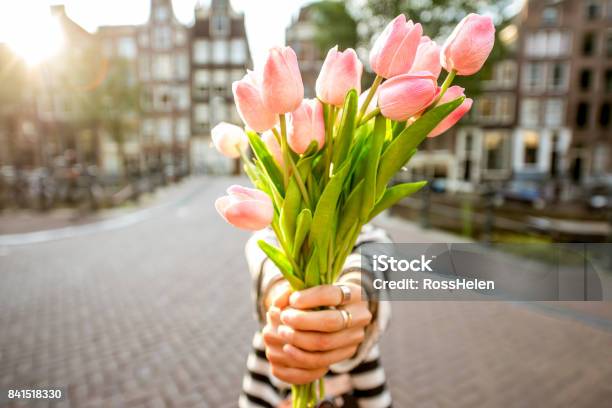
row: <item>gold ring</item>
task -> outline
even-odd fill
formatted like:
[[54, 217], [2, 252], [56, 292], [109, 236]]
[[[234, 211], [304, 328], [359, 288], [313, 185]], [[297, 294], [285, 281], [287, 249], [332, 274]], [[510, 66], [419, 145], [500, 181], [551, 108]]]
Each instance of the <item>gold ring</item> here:
[[350, 327], [352, 322], [352, 316], [350, 312], [348, 310], [344, 309], [337, 309], [340, 311], [343, 321], [343, 326], [342, 330], [346, 329]]
[[337, 284], [339, 285], [335, 285], [341, 290], [341, 300], [338, 306], [344, 305], [350, 302], [351, 298], [351, 289], [347, 285]]

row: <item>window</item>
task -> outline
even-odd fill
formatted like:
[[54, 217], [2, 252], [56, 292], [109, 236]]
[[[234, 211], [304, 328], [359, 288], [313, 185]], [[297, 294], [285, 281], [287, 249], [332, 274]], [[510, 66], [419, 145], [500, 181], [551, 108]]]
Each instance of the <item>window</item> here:
[[513, 96], [509, 95], [499, 96], [498, 100], [499, 120], [502, 122], [507, 123], [512, 122], [514, 117], [515, 105], [515, 100]]
[[611, 103], [609, 102], [604, 102], [600, 108], [599, 123], [602, 128], [606, 129], [610, 127], [611, 115]]
[[608, 92], [612, 92], [612, 69], [607, 69], [604, 74], [604, 78], [605, 90]]
[[567, 89], [567, 81], [568, 69], [567, 64], [563, 63], [553, 63], [550, 67], [550, 73], [548, 78], [549, 82], [549, 89], [553, 91], [563, 91]]
[[176, 104], [176, 108], [180, 110], [187, 110], [190, 105], [190, 94], [188, 86], [179, 86], [174, 89], [174, 99]]
[[498, 131], [485, 131], [484, 135], [485, 161], [485, 168], [489, 170], [502, 170], [506, 168], [506, 160], [507, 154], [506, 154], [508, 135]]
[[142, 123], [142, 129], [143, 135], [148, 136], [152, 136], [155, 132], [155, 124], [153, 120], [151, 119], [144, 119]]
[[166, 49], [171, 48], [172, 44], [172, 32], [170, 27], [157, 27], [154, 31], [154, 47], [158, 49]]
[[563, 125], [564, 119], [564, 114], [565, 104], [563, 99], [557, 98], [552, 99], [547, 99], [545, 106], [545, 122], [546, 126], [551, 127], [559, 127]]
[[165, 54], [163, 55], [156, 55], [153, 62], [153, 78], [160, 80], [168, 80], [172, 78], [172, 60], [171, 55]]
[[523, 100], [521, 107], [521, 124], [525, 126], [529, 126], [533, 127], [538, 126], [539, 122], [539, 100], [532, 98], [527, 98]]
[[232, 71], [231, 78], [232, 82], [235, 81], [241, 80], [244, 76], [245, 75], [245, 71], [242, 69], [233, 69]]
[[195, 71], [194, 75], [194, 79], [193, 81], [194, 87], [193, 91], [195, 96], [204, 98], [208, 98], [208, 86], [210, 82], [210, 74], [208, 70], [200, 69]]
[[212, 59], [213, 63], [218, 64], [225, 64], [228, 59], [228, 45], [226, 41], [222, 40], [213, 40]]
[[119, 40], [118, 49], [118, 55], [125, 58], [131, 59], [136, 57], [137, 51], [136, 43], [134, 39], [130, 37], [124, 37]]
[[495, 110], [494, 97], [486, 95], [481, 95], [479, 99], [477, 99], [477, 105], [476, 110], [478, 118], [484, 120], [490, 120], [495, 118]]
[[231, 42], [231, 62], [234, 64], [242, 64], [246, 63], [246, 45], [244, 39], [232, 39]]
[[207, 64], [209, 61], [209, 48], [210, 48], [208, 40], [199, 39], [194, 41], [193, 46], [193, 59], [195, 63], [200, 64]]
[[155, 12], [155, 16], [157, 21], [164, 21], [168, 18], [169, 12], [167, 8], [168, 7], [162, 6], [157, 7], [157, 8]]
[[545, 67], [543, 63], [527, 63], [524, 67], [523, 85], [523, 89], [533, 91], [541, 89], [544, 83], [544, 67]]
[[502, 61], [496, 65], [496, 79], [501, 86], [506, 86], [511, 87], [515, 85], [516, 81], [517, 72], [516, 71], [516, 63], [513, 61]]
[[159, 118], [158, 121], [158, 130], [159, 138], [162, 143], [166, 143], [168, 144], [172, 143], [173, 136], [172, 127], [172, 120], [169, 118]]
[[559, 21], [559, 12], [558, 8], [554, 7], [547, 7], [543, 10], [542, 17], [542, 22], [547, 25], [554, 25], [558, 23]]
[[213, 123], [217, 123], [222, 121], [226, 121], [228, 118], [227, 106], [225, 102], [225, 98], [221, 96], [215, 96], [211, 98], [211, 107], [212, 119]]
[[182, 117], [176, 120], [176, 131], [177, 139], [180, 141], [184, 141], [188, 140], [191, 132], [190, 129], [190, 123], [189, 118], [183, 117]]
[[539, 136], [537, 132], [533, 131], [527, 131], [523, 134], [524, 156], [524, 164], [531, 165], [537, 164], [537, 160], [539, 144]]
[[189, 61], [188, 56], [186, 52], [181, 52], [176, 55], [175, 60], [175, 68], [176, 78], [180, 80], [184, 80], [188, 79], [189, 75]]
[[226, 93], [230, 87], [229, 86], [229, 79], [227, 71], [221, 69], [213, 70], [213, 75], [212, 79], [213, 84], [213, 88], [216, 94], [222, 95]]
[[209, 118], [209, 107], [207, 103], [197, 103], [194, 108], [194, 115], [193, 120], [195, 126], [201, 128], [202, 131], [206, 131], [210, 123]]
[[223, 36], [229, 34], [229, 20], [226, 16], [217, 14], [213, 15], [211, 25], [211, 35], [215, 36], [216, 35]]
[[596, 41], [595, 34], [591, 32], [587, 33], [585, 33], [583, 37], [582, 48], [582, 54], [585, 56], [592, 56], [595, 52]]
[[582, 102], [580, 103], [579, 103], [576, 115], [576, 123], [578, 127], [582, 128], [586, 127], [588, 123], [589, 111], [590, 108], [588, 103]]
[[606, 39], [606, 55], [608, 58], [612, 58], [612, 32], [609, 32]]
[[153, 106], [155, 110], [160, 111], [168, 111], [172, 110], [173, 103], [173, 99], [170, 90], [167, 86], [156, 86], [154, 89]]
[[579, 82], [581, 90], [586, 91], [587, 91], [591, 88], [592, 82], [592, 71], [589, 69], [583, 69], [580, 71]]
[[601, 9], [600, 0], [591, 0], [586, 2], [586, 6], [585, 13], [587, 19], [593, 21], [591, 20], [595, 20], [599, 18], [601, 13]]
[[527, 37], [525, 46], [526, 50], [526, 55], [535, 57], [550, 56], [560, 56], [567, 55], [570, 50], [570, 33], [557, 30], [546, 30], [529, 34]]

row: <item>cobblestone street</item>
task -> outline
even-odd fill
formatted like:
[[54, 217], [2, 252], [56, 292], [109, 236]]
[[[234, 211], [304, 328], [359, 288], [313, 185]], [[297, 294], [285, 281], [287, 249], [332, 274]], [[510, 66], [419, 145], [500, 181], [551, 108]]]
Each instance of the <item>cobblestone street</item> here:
[[[242, 248], [249, 234], [226, 225], [214, 210], [213, 201], [233, 180], [225, 178], [187, 180], [162, 204], [83, 227], [79, 226], [61, 232], [24, 236], [12, 235], [13, 242], [0, 238], [0, 389], [34, 386], [64, 387], [69, 398], [54, 405], [60, 407], [236, 407], [245, 361], [255, 324], [251, 314], [250, 283]], [[601, 407], [612, 401], [612, 303], [567, 304], [480, 302], [393, 302], [393, 322], [383, 341], [383, 357], [396, 407]], [[385, 220], [397, 241], [443, 242], [448, 236], [407, 227]]]

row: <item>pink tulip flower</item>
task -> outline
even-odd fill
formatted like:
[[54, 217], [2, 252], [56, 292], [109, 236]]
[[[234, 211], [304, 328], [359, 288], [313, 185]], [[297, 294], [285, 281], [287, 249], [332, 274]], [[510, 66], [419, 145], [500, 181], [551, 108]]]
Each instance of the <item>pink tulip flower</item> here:
[[418, 72], [414, 73], [396, 76], [386, 81], [381, 85], [378, 100], [378, 104], [382, 114], [387, 118], [398, 121], [404, 121], [423, 110], [432, 103], [437, 95], [436, 77], [429, 72]]
[[[462, 104], [458, 107], [436, 126], [428, 136], [429, 137], [435, 137], [447, 131], [459, 121], [464, 115], [468, 113], [472, 106], [473, 100], [467, 97]], [[453, 101], [462, 96], [465, 96], [463, 87], [458, 86], [452, 86], [445, 93], [437, 104], [437, 106]]]
[[215, 202], [215, 207], [219, 214], [229, 223], [239, 228], [254, 231], [262, 229], [268, 226], [272, 221], [274, 214], [274, 210], [272, 202], [268, 195], [261, 191], [237, 185], [233, 185], [227, 189], [228, 195], [218, 198]]
[[390, 78], [398, 75], [407, 73], [413, 64], [422, 33], [422, 28], [420, 24], [415, 24], [411, 21], [406, 22], [406, 18], [402, 13], [389, 23], [383, 32], [376, 41], [370, 53], [370, 64], [373, 71], [378, 75], [384, 78]]
[[491, 17], [471, 13], [467, 16], [459, 23], [445, 43], [442, 49], [441, 56], [441, 65], [449, 72], [456, 70], [458, 75], [466, 76], [475, 74], [481, 69], [489, 55], [493, 47], [495, 39], [495, 28]]
[[284, 161], [280, 145], [276, 137], [272, 131], [267, 131], [262, 134], [261, 138], [270, 153], [274, 158], [280, 168], [284, 168]]
[[246, 125], [257, 132], [262, 132], [272, 128], [278, 122], [278, 117], [274, 112], [270, 111], [264, 103], [261, 92], [260, 81], [257, 76], [253, 71], [249, 71], [241, 80], [233, 82], [232, 87], [234, 98], [238, 112], [241, 118]]
[[269, 52], [263, 71], [263, 84], [262, 88], [263, 99], [268, 109], [277, 114], [282, 114], [294, 111], [300, 104], [304, 96], [304, 90], [301, 76], [298, 65], [296, 54], [290, 47], [274, 47]]
[[437, 44], [428, 37], [424, 36], [422, 38], [416, 54], [414, 62], [410, 71], [410, 73], [422, 71], [427, 71], [432, 73], [437, 79], [441, 73], [440, 56], [441, 49]]
[[361, 87], [361, 77], [363, 69], [363, 65], [359, 60], [355, 51], [351, 48], [339, 53], [337, 45], [334, 48], [330, 49], [324, 62], [316, 82], [316, 94], [319, 99], [325, 103], [331, 104], [335, 106], [343, 106], [346, 94], [350, 90], [355, 88], [359, 94]]
[[317, 141], [319, 150], [325, 145], [325, 127], [322, 103], [316, 99], [305, 99], [296, 110], [291, 113], [291, 120], [288, 135], [288, 144], [293, 151], [299, 154], [303, 154], [313, 140]]
[[238, 158], [240, 155], [240, 151], [244, 151], [248, 145], [248, 139], [243, 129], [235, 125], [224, 122], [221, 122], [214, 127], [211, 131], [211, 135], [213, 143], [217, 150], [226, 157], [233, 158]]

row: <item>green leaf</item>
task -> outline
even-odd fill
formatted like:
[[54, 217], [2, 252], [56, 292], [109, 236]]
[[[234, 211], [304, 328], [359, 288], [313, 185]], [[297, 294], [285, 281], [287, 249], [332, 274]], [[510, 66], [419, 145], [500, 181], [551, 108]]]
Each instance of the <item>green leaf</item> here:
[[312, 252], [311, 256], [306, 267], [305, 274], [305, 283], [306, 287], [312, 287], [316, 286], [320, 284], [320, 277], [319, 262], [318, 249], [316, 245], [315, 245]]
[[281, 195], [284, 195], [283, 176], [274, 159], [257, 133], [250, 131], [246, 131], [250, 145], [257, 159], [262, 165], [274, 186]]
[[363, 193], [363, 188], [366, 180], [361, 180], [356, 187], [350, 194], [340, 213], [340, 219], [337, 234], [337, 238], [342, 241], [348, 238], [348, 233], [353, 225], [360, 222], [359, 220], [362, 203]]
[[316, 244], [322, 252], [326, 250], [330, 237], [330, 229], [333, 225], [335, 215], [337, 210], [338, 202], [344, 183], [346, 177], [350, 168], [350, 162], [345, 162], [331, 178], [323, 191], [317, 204], [313, 218], [311, 230], [309, 236], [309, 240], [313, 245]]
[[298, 256], [305, 239], [310, 229], [312, 221], [312, 212], [308, 209], [304, 208], [300, 213], [297, 218], [297, 225], [295, 235], [293, 242], [293, 251], [292, 255], [294, 259], [298, 259]]
[[290, 262], [286, 256], [282, 251], [263, 240], [259, 240], [258, 245], [262, 250], [274, 263], [279, 269], [283, 275], [283, 276], [290, 284], [294, 290], [300, 290], [304, 288], [304, 283], [300, 279], [296, 277]]
[[300, 190], [294, 175], [290, 180], [285, 197], [282, 203], [282, 208], [280, 214], [280, 226], [284, 236], [285, 242], [290, 243], [295, 234], [296, 226], [296, 222], [302, 199]]
[[437, 107], [426, 113], [419, 119], [400, 133], [389, 145], [382, 156], [377, 176], [376, 187], [376, 196], [379, 197], [383, 192], [387, 184], [393, 177], [406, 163], [410, 154], [427, 136], [439, 123], [464, 102], [465, 97], [461, 97], [455, 100]]
[[420, 182], [407, 183], [396, 185], [387, 189], [386, 190], [383, 195], [378, 201], [372, 210], [369, 216], [369, 220], [373, 219], [377, 215], [398, 202], [402, 199], [418, 191], [427, 184], [427, 181], [418, 181]]
[[351, 89], [347, 94], [345, 100], [342, 117], [338, 132], [334, 141], [332, 161], [335, 168], [339, 168], [345, 159], [349, 151], [355, 130], [356, 122], [356, 118], [358, 107], [358, 97], [356, 89]]
[[380, 115], [378, 115], [375, 120], [374, 130], [371, 136], [371, 144], [366, 158], [366, 162], [363, 195], [360, 214], [359, 216], [361, 221], [365, 222], [375, 204], [377, 196], [376, 191], [377, 173], [381, 150], [385, 139], [387, 126], [387, 119]]

